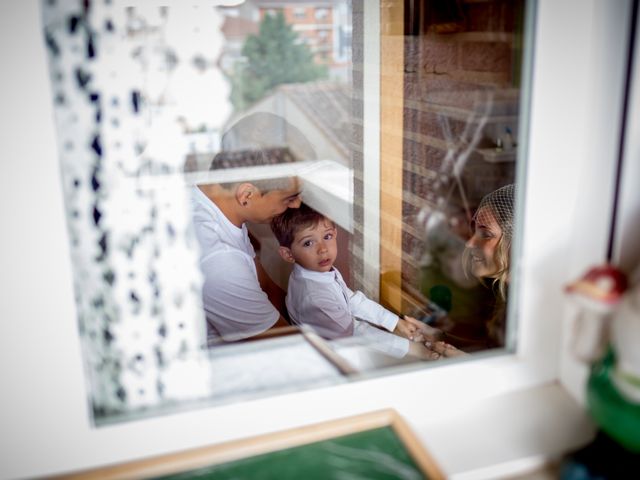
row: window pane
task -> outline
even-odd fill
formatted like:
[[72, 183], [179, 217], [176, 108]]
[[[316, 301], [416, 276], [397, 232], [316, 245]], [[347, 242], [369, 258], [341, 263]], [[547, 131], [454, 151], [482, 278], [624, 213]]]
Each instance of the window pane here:
[[[80, 324], [96, 417], [185, 401], [212, 399], [221, 401], [348, 380], [351, 372], [370, 373], [394, 366], [504, 346], [514, 208], [513, 195], [520, 129], [523, 2], [344, 1], [319, 2], [313, 9], [295, 2], [244, 2], [213, 6], [105, 3], [91, 8], [73, 0], [43, 5], [45, 38], [49, 53]], [[300, 201], [320, 215], [293, 227], [288, 244], [269, 221], [281, 212], [298, 212]], [[315, 273], [331, 275], [331, 301], [315, 306], [323, 315], [301, 308], [326, 287], [313, 283]], [[280, 316], [294, 327], [285, 339], [269, 337]], [[292, 290], [295, 271], [310, 271], [300, 290]], [[300, 334], [300, 325], [314, 328], [316, 337]], [[304, 249], [314, 245], [317, 261]]]
[[[362, 220], [354, 226], [355, 255], [352, 276], [354, 286], [374, 295], [379, 294], [381, 303], [394, 310], [415, 316], [445, 331], [448, 342], [468, 352], [504, 345], [506, 305], [509, 281], [510, 246], [513, 230], [514, 194], [515, 171], [518, 144], [524, 2], [404, 2], [404, 16], [401, 2], [383, 2], [381, 12], [381, 141], [379, 165], [371, 165], [369, 158], [356, 150], [354, 157], [356, 202], [354, 218], [365, 218], [376, 208], [366, 201], [358, 202], [358, 194], [367, 190], [366, 179], [375, 179], [378, 167], [380, 174], [380, 279], [367, 274], [367, 236], [371, 234]], [[366, 92], [366, 79], [354, 76], [354, 85]]]

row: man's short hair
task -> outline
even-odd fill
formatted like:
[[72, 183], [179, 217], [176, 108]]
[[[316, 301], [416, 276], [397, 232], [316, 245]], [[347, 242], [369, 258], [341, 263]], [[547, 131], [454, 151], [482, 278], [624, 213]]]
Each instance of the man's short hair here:
[[[296, 162], [297, 160], [287, 147], [275, 147], [271, 148], [264, 148], [252, 150], [222, 151], [215, 155], [210, 166], [210, 170], [220, 170], [234, 168], [257, 167], [266, 167], [270, 165], [288, 164]], [[229, 182], [220, 184], [223, 188], [231, 189], [242, 183], [251, 183], [264, 194], [276, 190], [285, 190], [290, 188], [292, 176], [272, 178]]]
[[317, 226], [321, 221], [326, 220], [336, 225], [324, 215], [313, 209], [304, 203], [302, 203], [299, 208], [295, 209], [290, 208], [281, 214], [275, 217], [271, 221], [271, 228], [280, 245], [284, 247], [290, 248], [293, 242], [296, 233], [306, 228]]
[[288, 190], [292, 188], [292, 183], [296, 177], [293, 176], [289, 176], [285, 177], [282, 177], [270, 179], [248, 180], [235, 182], [221, 183], [219, 185], [228, 190], [232, 190], [237, 186], [243, 183], [249, 183], [256, 187], [260, 192], [262, 194], [266, 194], [273, 191]]

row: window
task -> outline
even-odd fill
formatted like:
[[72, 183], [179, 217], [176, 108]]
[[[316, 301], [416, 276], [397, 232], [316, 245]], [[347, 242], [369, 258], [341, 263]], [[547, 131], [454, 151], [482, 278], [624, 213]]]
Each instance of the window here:
[[299, 19], [305, 19], [307, 15], [306, 10], [306, 8], [302, 7], [295, 7], [293, 10], [293, 14], [294, 18]]
[[[394, 30], [395, 12], [391, 8], [383, 18], [382, 58], [403, 58], [405, 75], [400, 79], [394, 76], [395, 63], [381, 64], [381, 149], [386, 155], [380, 157], [380, 284], [369, 285], [369, 289], [378, 289], [382, 302], [399, 311], [409, 312], [420, 318], [441, 316], [453, 324], [447, 334], [453, 343], [469, 351], [504, 345], [503, 305], [506, 298], [506, 281], [509, 254], [504, 251], [503, 265], [489, 274], [482, 251], [492, 233], [483, 216], [487, 209], [495, 212], [500, 231], [511, 241], [515, 210], [515, 173], [518, 162], [517, 140], [520, 122], [522, 50], [518, 46], [523, 33], [523, 2], [513, 2], [498, 14], [492, 10], [491, 3], [462, 6], [445, 14], [430, 2], [412, 2], [407, 16], [417, 19], [412, 26], [407, 20], [404, 32]], [[394, 130], [398, 118], [403, 118], [403, 134], [400, 138]], [[406, 32], [404, 46], [395, 40]], [[356, 178], [366, 178], [367, 164], [362, 175], [356, 174]], [[471, 257], [466, 265], [464, 252]]]
[[[282, 16], [265, 15], [258, 29], [249, 16], [226, 18], [224, 9], [197, 7], [106, 7], [94, 25], [81, 20], [81, 12], [65, 5], [46, 5], [45, 19], [75, 271], [82, 340], [85, 346], [94, 414], [98, 420], [182, 401], [229, 401], [288, 388], [303, 388], [346, 381], [345, 372], [339, 375], [317, 359], [317, 352], [295, 335], [261, 340], [259, 354], [247, 343], [223, 345], [207, 329], [202, 293], [208, 280], [200, 262], [201, 248], [190, 214], [194, 186], [238, 184], [247, 179], [261, 186], [293, 172], [304, 182], [303, 201], [335, 222], [339, 254], [334, 265], [347, 286], [386, 308], [391, 316], [405, 314], [442, 331], [448, 343], [465, 353], [514, 346], [506, 320], [514, 292], [503, 278], [493, 285], [493, 278], [517, 259], [517, 249], [505, 249], [497, 264], [497, 244], [502, 237], [517, 243], [518, 194], [511, 192], [483, 203], [485, 196], [515, 182], [521, 159], [523, 85], [524, 3], [515, 2], [495, 13], [492, 2], [466, 4], [444, 16], [415, 1], [405, 20], [402, 1], [390, 9], [359, 5], [342, 17], [341, 31], [350, 32], [359, 52], [345, 73], [317, 63]], [[430, 353], [389, 332], [381, 332], [403, 345], [401, 354], [345, 340], [332, 343], [343, 361], [365, 374], [424, 365], [412, 357]], [[286, 291], [292, 266], [279, 257], [279, 245], [267, 225], [248, 224], [253, 247], [269, 276]], [[230, 386], [238, 376], [229, 351], [262, 382]], [[290, 371], [292, 351], [309, 360], [304, 369]], [[74, 56], [80, 65], [72, 70], [61, 59], [61, 50]], [[462, 256], [469, 243], [472, 265], [465, 277]], [[262, 370], [282, 348], [283, 364]], [[277, 53], [261, 48], [275, 38], [282, 42]], [[213, 365], [228, 376], [212, 385]], [[125, 32], [123, 50], [110, 49], [122, 40], [117, 32]], [[316, 9], [318, 19], [329, 18], [330, 10]], [[227, 67], [223, 75], [217, 60], [223, 56]], [[242, 37], [242, 58], [234, 45]], [[229, 27], [214, 32], [209, 26], [217, 24]], [[380, 37], [379, 52], [369, 40]], [[54, 20], [61, 15], [68, 20], [64, 25]], [[294, 69], [285, 61], [299, 59]], [[105, 74], [112, 82], [98, 81]]]
[[[521, 131], [530, 132], [517, 147], [527, 153], [521, 257], [518, 270], [517, 353], [496, 356], [476, 354], [471, 361], [400, 366], [361, 381], [263, 397], [231, 405], [181, 404], [177, 413], [95, 429], [85, 396], [95, 384], [86, 382], [78, 330], [70, 264], [72, 256], [65, 220], [57, 148], [65, 145], [56, 141], [49, 92], [60, 93], [48, 84], [44, 35], [36, 33], [44, 26], [41, 4], [22, 2], [4, 8], [3, 17], [16, 28], [1, 31], [4, 45], [20, 45], [20, 61], [4, 72], [5, 151], [29, 162], [2, 162], [0, 176], [10, 188], [4, 190], [2, 257], [3, 311], [2, 348], [6, 365], [3, 427], [13, 433], [4, 453], [3, 471], [9, 477], [45, 477], [251, 437], [390, 407], [399, 411], [451, 477], [497, 478], [519, 473], [502, 467], [533, 467], [531, 459], [557, 457], [588, 438], [591, 430], [581, 411], [561, 416], [576, 403], [562, 394], [561, 385], [572, 384], [574, 393], [584, 392], [584, 372], [559, 358], [566, 349], [573, 307], [562, 292], [564, 284], [580, 275], [594, 262], [605, 258], [611, 217], [618, 134], [630, 12], [630, 3], [569, 1], [527, 3], [529, 22], [535, 16], [534, 58], [524, 62], [523, 93], [530, 92], [531, 109], [523, 107]], [[365, 27], [363, 50], [357, 36], [353, 44], [354, 59], [365, 54], [367, 96], [364, 102], [365, 118], [379, 118], [376, 104], [380, 37], [380, 6], [370, 1], [353, 4], [354, 23]], [[29, 109], [15, 92], [24, 90], [26, 77], [31, 82]], [[376, 150], [375, 130], [366, 124], [367, 149]], [[50, 455], [60, 447], [60, 432], [64, 432], [66, 455]], [[632, 183], [638, 176], [625, 169], [623, 179]], [[24, 213], [38, 212], [36, 221], [26, 222]], [[31, 130], [39, 132], [38, 142], [30, 141]], [[48, 249], [41, 249], [44, 230]], [[91, 203], [83, 200], [82, 215]], [[148, 408], [147, 415], [157, 415], [156, 409]], [[633, 235], [624, 240], [635, 246]], [[630, 110], [630, 119], [640, 118]]]
[[327, 8], [316, 8], [315, 12], [315, 16], [316, 20], [326, 20], [328, 19], [330, 14], [330, 10]]

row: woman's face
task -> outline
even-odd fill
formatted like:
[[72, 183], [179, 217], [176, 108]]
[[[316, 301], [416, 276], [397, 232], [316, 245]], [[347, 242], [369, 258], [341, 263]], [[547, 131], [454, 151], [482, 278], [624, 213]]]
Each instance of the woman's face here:
[[496, 250], [503, 233], [494, 216], [490, 209], [485, 207], [480, 209], [476, 215], [474, 225], [474, 232], [471, 238], [467, 241], [466, 246], [469, 251], [470, 257], [470, 266], [472, 274], [478, 278], [492, 278], [498, 273], [499, 267], [496, 262]]

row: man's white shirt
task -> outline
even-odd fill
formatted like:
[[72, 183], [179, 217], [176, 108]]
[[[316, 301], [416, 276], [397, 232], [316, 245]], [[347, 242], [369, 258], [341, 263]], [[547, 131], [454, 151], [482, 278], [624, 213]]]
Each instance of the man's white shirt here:
[[245, 225], [240, 228], [231, 223], [217, 206], [197, 187], [192, 187], [191, 201], [195, 234], [201, 249], [200, 266], [204, 275], [203, 296], [203, 304], [206, 316], [209, 342], [217, 340], [233, 341], [253, 336], [263, 332], [272, 327], [278, 321], [279, 313], [273, 306], [259, 284], [254, 260], [255, 252], [250, 242], [247, 229]]

